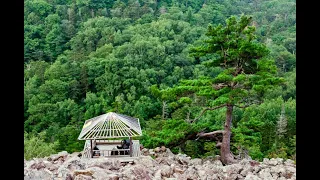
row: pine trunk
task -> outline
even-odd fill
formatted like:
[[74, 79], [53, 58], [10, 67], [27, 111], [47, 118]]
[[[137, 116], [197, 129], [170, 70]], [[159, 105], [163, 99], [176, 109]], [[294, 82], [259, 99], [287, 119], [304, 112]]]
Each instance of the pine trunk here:
[[232, 119], [233, 105], [227, 105], [226, 119], [224, 127], [224, 131], [223, 138], [220, 151], [221, 159], [222, 163], [225, 164], [230, 164], [234, 162], [234, 158], [232, 154], [231, 155], [230, 146], [231, 128]]

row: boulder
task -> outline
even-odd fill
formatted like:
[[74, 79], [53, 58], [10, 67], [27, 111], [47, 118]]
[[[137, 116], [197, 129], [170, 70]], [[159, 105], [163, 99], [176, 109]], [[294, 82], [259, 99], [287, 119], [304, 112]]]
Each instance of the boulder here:
[[133, 174], [135, 178], [138, 179], [150, 180], [152, 179], [152, 175], [151, 177], [149, 170], [145, 168], [142, 166], [138, 166], [134, 167], [132, 171], [132, 176]]
[[287, 159], [284, 163], [285, 166], [295, 166], [294, 161], [290, 159]]
[[256, 174], [260, 172], [260, 170], [265, 169], [263, 168], [267, 168], [262, 165], [258, 165], [260, 166], [253, 166], [253, 173], [257, 173]]
[[167, 157], [174, 157], [175, 156], [168, 147], [167, 149], [166, 147], [166, 154], [165, 152], [166, 156]]
[[156, 158], [155, 160], [158, 164], [162, 164], [169, 165], [176, 163], [175, 162], [173, 158], [163, 157], [158, 157], [160, 158]]
[[296, 180], [296, 173], [293, 173], [293, 174], [290, 179], [292, 180]]
[[84, 164], [78, 156], [72, 156], [74, 157], [70, 157], [69, 159], [66, 159], [64, 164], [67, 166], [65, 167], [72, 171], [77, 169], [84, 170], [85, 168], [85, 162]]
[[205, 169], [210, 169], [213, 173], [217, 174], [219, 173], [223, 173], [223, 166], [219, 166], [215, 165], [209, 161], [206, 161], [204, 162], [202, 167]]
[[99, 168], [100, 167], [89, 167], [91, 168], [87, 168], [86, 170], [91, 172], [92, 174], [91, 176], [94, 178], [92, 179], [105, 180], [109, 178], [108, 175], [113, 174], [113, 172], [111, 170]]
[[222, 162], [219, 160], [214, 160], [213, 163], [213, 165], [218, 166], [223, 166]]
[[73, 152], [73, 153], [68, 155], [68, 156], [73, 157], [78, 156], [76, 157], [81, 157], [82, 155], [82, 153], [80, 152]]
[[198, 173], [196, 169], [194, 167], [190, 167], [184, 171], [183, 175], [185, 175], [186, 179], [199, 179]]
[[261, 164], [257, 161], [253, 160], [249, 160], [249, 164], [252, 166], [257, 166]]
[[143, 155], [147, 155], [149, 151], [149, 149], [145, 148], [144, 147], [141, 151]]
[[156, 147], [154, 150], [155, 153], [159, 153], [160, 151], [160, 147]]
[[60, 161], [61, 159], [63, 163], [65, 159], [68, 155], [67, 151], [64, 151], [60, 152], [57, 154], [52, 155], [46, 159], [49, 161], [56, 161], [60, 159]]
[[110, 165], [112, 164], [111, 160], [104, 158], [96, 158], [98, 159], [90, 160], [92, 159], [87, 159], [86, 164], [86, 168], [94, 167], [98, 167], [104, 169], [109, 169]]
[[42, 161], [37, 161], [30, 166], [31, 169], [35, 169], [39, 170], [46, 167], [44, 162]]
[[173, 168], [172, 167], [167, 165], [162, 165], [164, 166], [160, 166], [159, 169], [161, 169], [161, 176], [163, 177], [167, 177], [167, 178], [171, 176], [174, 172], [173, 173]]
[[296, 168], [290, 166], [286, 166], [285, 168], [285, 172], [281, 174], [281, 176], [287, 178], [288, 179], [292, 178], [295, 173], [296, 175]]
[[285, 171], [288, 173], [296, 173], [296, 168], [291, 166], [287, 166], [286, 168], [285, 166]]
[[102, 169], [115, 170], [119, 170], [122, 165], [118, 159], [104, 158], [96, 158], [98, 159], [93, 159], [87, 160], [86, 166], [87, 168], [92, 167], [98, 167]]
[[37, 162], [35, 160], [31, 160], [26, 162], [25, 163], [25, 167], [26, 169], [30, 169], [31, 168], [31, 164], [32, 165]]
[[[213, 174], [211, 177], [212, 180], [219, 180], [224, 178], [220, 175], [218, 174]], [[210, 177], [209, 174], [208, 177]]]
[[232, 164], [228, 166], [225, 166], [226, 174], [229, 180], [230, 179], [237, 179], [238, 173], [239, 175], [243, 168], [240, 164]]
[[276, 158], [277, 164], [279, 165], [284, 163], [284, 159], [282, 158]]
[[179, 168], [175, 166], [173, 168], [173, 172], [176, 173], [183, 174], [184, 172], [184, 170]]
[[243, 179], [246, 180], [263, 180], [257, 176], [252, 174], [253, 173], [248, 173], [248, 175]]
[[80, 174], [76, 176], [75, 176], [74, 180], [92, 180], [92, 176], [82, 175], [84, 174]]
[[119, 176], [116, 174], [112, 174], [108, 175], [108, 180], [119, 180]]
[[276, 180], [288, 180], [284, 177], [281, 177]]
[[162, 180], [162, 178], [160, 177], [162, 177], [161, 173], [161, 169], [160, 169], [156, 171], [154, 176], [154, 180]]
[[214, 160], [221, 160], [221, 156], [219, 155], [215, 155], [213, 159]]
[[274, 179], [271, 174], [270, 171], [270, 169], [268, 168], [264, 169], [262, 169], [258, 174], [258, 175], [261, 179], [268, 180], [273, 180]]
[[273, 158], [270, 159], [264, 158], [263, 161], [264, 164], [272, 166], [275, 166], [279, 164], [283, 164], [282, 163], [279, 159], [280, 159], [282, 158], [277, 159]]
[[189, 161], [189, 165], [194, 165], [192, 166], [198, 165], [202, 165], [202, 159], [198, 158], [194, 158], [196, 159], [192, 159]]
[[117, 159], [112, 159], [110, 167], [107, 169], [112, 170], [119, 170], [121, 166], [121, 164], [119, 160]]
[[162, 152], [166, 152], [166, 147], [165, 146], [161, 146], [160, 151]]
[[270, 173], [284, 174], [286, 170], [284, 166], [282, 165], [277, 165], [279, 166], [274, 166], [270, 167]]
[[72, 172], [64, 166], [60, 166], [57, 171], [57, 177], [60, 178], [67, 178], [70, 174], [71, 176]]
[[184, 165], [188, 165], [190, 161], [191, 157], [186, 156], [188, 155], [182, 154], [177, 154], [179, 155], [175, 156], [175, 160], [179, 162], [177, 163]]
[[152, 168], [159, 165], [159, 163], [155, 160], [149, 156], [140, 156], [139, 158], [135, 160], [135, 163], [138, 164], [142, 165], [146, 168]]
[[216, 159], [212, 156], [208, 156], [204, 158], [203, 161], [204, 163], [204, 161], [208, 161], [212, 162], [213, 161], [218, 159]]
[[45, 167], [50, 171], [54, 171], [58, 170], [59, 167], [58, 166], [53, 164], [49, 164], [49, 165]]
[[246, 164], [248, 165], [243, 165], [243, 168], [241, 172], [239, 173], [243, 176], [246, 177], [249, 172], [252, 173], [254, 169], [250, 164]]
[[245, 177], [240, 174], [238, 174], [236, 178], [236, 180], [244, 180]]
[[208, 179], [207, 176], [207, 171], [203, 170], [198, 170], [198, 174], [201, 180], [205, 180]]
[[41, 171], [34, 169], [31, 170], [25, 173], [24, 180], [36, 180], [34, 179], [43, 180], [50, 180], [54, 179], [54, 177], [52, 173], [49, 172], [51, 171], [39, 170]]
[[74, 169], [73, 174], [76, 176], [80, 174], [87, 175], [88, 176], [92, 176], [93, 172], [89, 170], [75, 170]]

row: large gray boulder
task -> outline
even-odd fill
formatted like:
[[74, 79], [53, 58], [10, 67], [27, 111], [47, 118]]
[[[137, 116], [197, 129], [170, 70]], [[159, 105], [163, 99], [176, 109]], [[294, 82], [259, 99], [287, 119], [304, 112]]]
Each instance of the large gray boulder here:
[[175, 156], [174, 159], [180, 164], [184, 165], [188, 165], [190, 161], [191, 157], [188, 156], [184, 154], [179, 154]]
[[194, 166], [198, 165], [202, 165], [202, 159], [198, 158], [194, 158], [196, 159], [192, 159], [189, 161], [189, 165], [193, 165]]
[[273, 180], [274, 179], [271, 174], [270, 171], [270, 169], [268, 168], [264, 168], [266, 169], [262, 169], [258, 174], [258, 176], [262, 179], [269, 180]]
[[233, 165], [225, 166], [226, 174], [227, 178], [230, 179], [237, 179], [238, 175], [243, 170], [243, 166], [242, 166], [239, 164], [231, 164]]
[[64, 162], [65, 158], [68, 156], [68, 152], [67, 151], [64, 151], [60, 152], [57, 154], [52, 155], [46, 159], [49, 161], [50, 161], [54, 162], [60, 160], [60, 162]]
[[52, 173], [48, 170], [44, 169], [39, 171], [40, 170], [33, 169], [31, 170], [30, 170], [26, 172], [25, 172], [24, 176], [24, 180], [52, 180], [54, 177], [53, 173]]
[[103, 169], [99, 167], [92, 167], [85, 169], [93, 174], [91, 174], [91, 175], [93, 179], [101, 180], [106, 179], [108, 179], [110, 174], [114, 174], [113, 173], [112, 171], [107, 169]]
[[92, 180], [93, 179], [92, 176], [85, 175], [81, 174], [77, 175], [74, 179], [75, 180]]
[[153, 177], [149, 169], [147, 169], [143, 166], [138, 164], [139, 165], [132, 166], [126, 169], [122, 173], [123, 176], [121, 177], [124, 179], [132, 180], [136, 180], [140, 179], [149, 180], [153, 179]]

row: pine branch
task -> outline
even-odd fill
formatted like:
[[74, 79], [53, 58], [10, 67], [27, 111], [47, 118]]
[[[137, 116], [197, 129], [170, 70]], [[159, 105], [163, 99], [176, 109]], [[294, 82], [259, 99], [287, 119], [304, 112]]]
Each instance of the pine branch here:
[[201, 118], [204, 113], [209, 110], [213, 110], [221, 108], [226, 106], [228, 104], [224, 104], [211, 108], [206, 108], [202, 111], [198, 117], [190, 121], [192, 123], [193, 123]]

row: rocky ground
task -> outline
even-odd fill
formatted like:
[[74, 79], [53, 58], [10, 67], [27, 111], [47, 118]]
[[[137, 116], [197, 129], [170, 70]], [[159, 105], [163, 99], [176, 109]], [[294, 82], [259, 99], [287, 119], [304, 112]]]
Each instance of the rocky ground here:
[[101, 158], [93, 159], [81, 159], [81, 153], [76, 152], [71, 154], [63, 152], [43, 158], [35, 158], [29, 161], [24, 160], [24, 179], [41, 180], [89, 180], [93, 179], [102, 180], [152, 180], [193, 180], [197, 179], [202, 180], [219, 180], [217, 179], [227, 180], [283, 180], [287, 179], [296, 180], [296, 166], [292, 160], [284, 160], [280, 158], [274, 159], [265, 159], [261, 162], [245, 159], [236, 164], [223, 166], [218, 157], [202, 159], [197, 158], [193, 159], [184, 154], [173, 154], [168, 148], [162, 147], [158, 147], [154, 149], [142, 149], [142, 156], [132, 163], [121, 163], [116, 159]]

